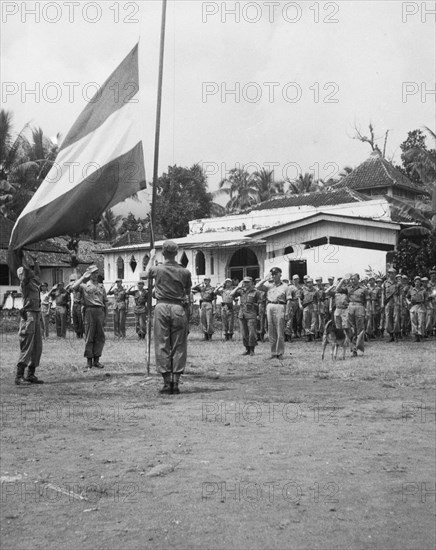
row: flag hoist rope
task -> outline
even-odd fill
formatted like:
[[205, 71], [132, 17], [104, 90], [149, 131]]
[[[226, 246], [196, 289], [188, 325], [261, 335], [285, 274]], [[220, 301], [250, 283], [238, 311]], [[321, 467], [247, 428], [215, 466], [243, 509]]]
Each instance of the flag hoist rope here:
[[[154, 155], [153, 178], [152, 199], [150, 213], [150, 250], [154, 248], [155, 242], [155, 202], [157, 191], [159, 153], [160, 128], [162, 93], [163, 70], [165, 37], [166, 11], [167, 0], [162, 0], [162, 10], [161, 25], [160, 46], [159, 67], [156, 114], [155, 141]], [[148, 336], [147, 347], [147, 374], [151, 373], [150, 372], [151, 344], [152, 304], [152, 278], [148, 279], [148, 296], [147, 300], [148, 308], [148, 323], [147, 332]]]

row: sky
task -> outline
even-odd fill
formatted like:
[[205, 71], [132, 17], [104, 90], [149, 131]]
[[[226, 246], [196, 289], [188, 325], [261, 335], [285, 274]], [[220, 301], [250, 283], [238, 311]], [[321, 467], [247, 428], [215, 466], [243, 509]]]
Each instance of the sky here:
[[[381, 149], [388, 129], [386, 157], [400, 163], [400, 145], [412, 129], [435, 126], [435, 2], [369, 1], [271, 1], [215, 2], [168, 0], [166, 32], [159, 174], [174, 164], [186, 166], [201, 162], [208, 175], [209, 190], [214, 191], [229, 170], [237, 166], [253, 171], [262, 167], [273, 169], [276, 180], [293, 179], [301, 172], [312, 172], [316, 178], [332, 178], [345, 166], [357, 166], [371, 154], [369, 145], [353, 139], [356, 126], [366, 135], [371, 121]], [[16, 133], [26, 124], [42, 128], [47, 136], [65, 135], [94, 93], [139, 40], [141, 102], [137, 111], [143, 125], [147, 181], [152, 179], [161, 7], [161, 0], [78, 2], [24, 2], [2, 1], [1, 6], [1, 107], [13, 112]], [[117, 210], [125, 214], [130, 210], [140, 217], [147, 211], [146, 199], [140, 203], [129, 200]]]

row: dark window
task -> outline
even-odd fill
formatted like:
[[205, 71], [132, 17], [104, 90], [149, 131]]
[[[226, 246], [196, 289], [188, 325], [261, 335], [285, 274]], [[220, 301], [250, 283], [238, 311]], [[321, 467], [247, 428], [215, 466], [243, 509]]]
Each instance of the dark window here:
[[130, 262], [130, 264], [129, 264], [131, 268], [132, 272], [135, 272], [135, 270], [137, 266], [137, 262], [134, 256], [132, 255]]
[[124, 279], [124, 262], [122, 258], [120, 256], [117, 260], [117, 278]]
[[185, 269], [189, 262], [188, 258], [185, 252], [183, 252], [183, 253], [180, 260], [181, 266], [182, 264]]
[[148, 254], [146, 254], [143, 259], [142, 265], [143, 269], [144, 272], [148, 264], [149, 260], [150, 259]]
[[52, 275], [53, 285], [58, 283], [60, 282], [64, 282], [63, 277], [63, 269], [61, 268], [53, 268], [52, 271]]
[[210, 261], [210, 274], [213, 275], [214, 275], [214, 258], [215, 257], [211, 256]]
[[196, 256], [195, 264], [196, 268], [196, 275], [205, 275], [205, 258], [204, 254], [200, 251], [199, 251]]
[[0, 266], [0, 285], [8, 286], [9, 284], [9, 270], [7, 265], [3, 264], [1, 265]]
[[301, 283], [304, 275], [307, 275], [307, 264], [306, 260], [295, 260], [293, 261], [289, 261], [289, 279], [292, 280], [293, 275], [298, 275]]

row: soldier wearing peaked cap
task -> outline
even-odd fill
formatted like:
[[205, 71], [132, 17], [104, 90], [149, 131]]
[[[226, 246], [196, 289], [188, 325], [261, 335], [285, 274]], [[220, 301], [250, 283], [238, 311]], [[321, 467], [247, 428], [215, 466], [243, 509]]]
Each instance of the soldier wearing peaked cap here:
[[388, 277], [382, 286], [382, 301], [381, 306], [384, 311], [385, 323], [385, 330], [390, 336], [390, 343], [398, 340], [400, 329], [400, 310], [399, 308], [401, 299], [400, 296], [400, 288], [396, 280], [396, 271], [393, 267], [387, 270]]
[[155, 290], [156, 304], [154, 316], [154, 332], [156, 365], [157, 369], [162, 375], [164, 384], [160, 392], [165, 394], [180, 393], [179, 386], [179, 379], [185, 369], [187, 356], [188, 320], [187, 311], [191, 294], [192, 281], [190, 272], [175, 260], [178, 249], [177, 244], [173, 241], [164, 241], [162, 251], [165, 261], [157, 266], [153, 265], [156, 252], [152, 249], [145, 273], [146, 277], [155, 279]]
[[289, 319], [291, 310], [292, 294], [289, 286], [285, 284], [281, 281], [282, 270], [277, 267], [273, 267], [265, 278], [257, 283], [256, 289], [267, 293], [267, 310], [266, 308], [268, 327], [268, 335], [271, 351], [271, 358], [282, 358], [284, 351], [284, 338], [285, 322]]

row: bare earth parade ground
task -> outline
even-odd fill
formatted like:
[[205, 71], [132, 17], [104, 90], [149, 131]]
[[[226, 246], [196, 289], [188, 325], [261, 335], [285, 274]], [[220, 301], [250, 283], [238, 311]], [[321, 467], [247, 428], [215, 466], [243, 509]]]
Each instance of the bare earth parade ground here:
[[83, 372], [83, 342], [69, 337], [64, 342], [52, 336], [44, 344], [43, 360], [38, 375], [46, 381], [43, 386], [18, 387], [13, 384], [18, 342], [15, 333], [2, 334], [1, 357], [2, 438], [1, 493], [2, 504], [1, 533], [2, 549], [130, 549], [149, 548], [266, 549], [434, 549], [435, 541], [434, 386], [435, 340], [368, 343], [364, 356], [333, 362], [329, 356], [321, 363], [321, 342], [291, 341], [282, 361], [270, 360], [268, 342], [258, 344], [255, 357], [242, 357], [243, 347], [237, 333], [235, 342], [223, 342], [217, 332], [211, 342], [202, 342], [198, 332], [190, 333], [188, 366], [179, 395], [160, 397], [161, 376], [145, 374], [145, 343], [131, 336], [118, 342], [109, 334], [103, 357], [105, 370]]

